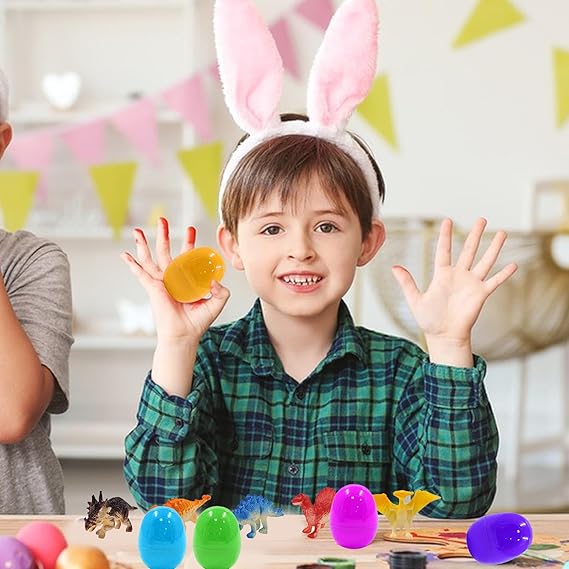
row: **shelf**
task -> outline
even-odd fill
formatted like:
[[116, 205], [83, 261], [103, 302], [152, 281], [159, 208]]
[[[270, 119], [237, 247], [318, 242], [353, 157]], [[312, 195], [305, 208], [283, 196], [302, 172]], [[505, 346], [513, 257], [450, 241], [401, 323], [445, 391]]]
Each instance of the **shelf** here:
[[[133, 99], [107, 104], [97, 104], [81, 109], [72, 109], [65, 111], [56, 110], [42, 103], [32, 104], [34, 103], [23, 104], [9, 111], [9, 120], [11, 124], [16, 125], [24, 124], [43, 125], [84, 123], [92, 120], [109, 119], [113, 113], [117, 112], [131, 104], [135, 103], [138, 99]], [[157, 113], [157, 120], [159, 124], [184, 125], [183, 120], [177, 112], [167, 109], [159, 109]]]
[[45, 12], [63, 10], [111, 10], [147, 8], [157, 9], [168, 8], [182, 8], [186, 6], [190, 0], [5, 0], [5, 6], [7, 10], [14, 11], [32, 11]]
[[103, 424], [83, 423], [76, 422], [72, 423], [64, 420], [53, 420], [51, 440], [55, 452], [58, 458], [110, 459], [124, 459], [124, 437], [134, 428], [134, 424], [126, 423]]
[[72, 347], [73, 351], [90, 350], [153, 350], [156, 346], [156, 336], [131, 336], [116, 334], [75, 334], [75, 341]]

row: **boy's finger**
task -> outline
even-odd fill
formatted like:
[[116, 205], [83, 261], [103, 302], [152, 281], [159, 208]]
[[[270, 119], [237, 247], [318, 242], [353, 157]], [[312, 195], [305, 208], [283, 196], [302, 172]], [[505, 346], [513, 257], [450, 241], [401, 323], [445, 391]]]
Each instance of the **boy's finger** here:
[[503, 231], [498, 231], [492, 240], [486, 251], [480, 260], [471, 271], [482, 280], [485, 280], [493, 267], [506, 240], [507, 234]]
[[391, 268], [394, 276], [398, 282], [410, 307], [414, 306], [420, 295], [420, 292], [414, 279], [407, 269], [397, 265]]
[[163, 272], [171, 261], [169, 229], [168, 222], [165, 217], [160, 217], [158, 221], [156, 243], [156, 254], [158, 267]]
[[150, 274], [154, 278], [161, 278], [159, 269], [152, 258], [145, 235], [142, 229], [136, 227], [133, 231], [138, 261], [143, 269], [145, 271]]
[[188, 226], [186, 229], [184, 238], [182, 244], [181, 250], [181, 254], [194, 248], [195, 246], [197, 232], [196, 228], [192, 226]]
[[456, 262], [456, 266], [470, 271], [470, 269], [474, 260], [480, 244], [481, 238], [487, 223], [486, 219], [482, 218], [479, 218], [468, 235], [466, 239], [461, 252]]
[[495, 290], [515, 273], [518, 267], [516, 263], [510, 263], [495, 275], [489, 279], [484, 283], [485, 289], [488, 295], [492, 294]]
[[143, 267], [131, 254], [127, 252], [123, 252], [120, 257], [127, 265], [130, 269], [133, 274], [138, 278], [140, 282], [147, 292], [150, 292], [154, 284], [154, 279]]
[[452, 241], [452, 221], [448, 218], [441, 223], [436, 249], [434, 262], [435, 270], [440, 267], [445, 267], [451, 265]]

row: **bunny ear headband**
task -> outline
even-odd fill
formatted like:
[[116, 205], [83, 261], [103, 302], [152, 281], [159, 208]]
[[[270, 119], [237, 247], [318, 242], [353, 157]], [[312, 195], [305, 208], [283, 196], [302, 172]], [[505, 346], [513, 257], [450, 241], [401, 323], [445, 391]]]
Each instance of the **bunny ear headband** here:
[[379, 190], [376, 175], [369, 158], [364, 151], [344, 128], [356, 106], [366, 97], [374, 79], [376, 67], [378, 19], [375, 0], [345, 0], [332, 18], [312, 66], [308, 81], [307, 98], [308, 122], [298, 120], [281, 122], [277, 108], [281, 97], [284, 67], [273, 36], [250, 0], [216, 0], [214, 11], [214, 29], [220, 76], [227, 106], [235, 121], [250, 136], [242, 142], [232, 154], [224, 170], [219, 193], [219, 205], [231, 175], [245, 155], [265, 140], [289, 134], [304, 134], [324, 139], [338, 146], [356, 161], [365, 176], [373, 205], [373, 217], [379, 217]]
[[0, 123], [5, 122], [7, 118], [8, 110], [8, 85], [6, 77], [0, 68]]

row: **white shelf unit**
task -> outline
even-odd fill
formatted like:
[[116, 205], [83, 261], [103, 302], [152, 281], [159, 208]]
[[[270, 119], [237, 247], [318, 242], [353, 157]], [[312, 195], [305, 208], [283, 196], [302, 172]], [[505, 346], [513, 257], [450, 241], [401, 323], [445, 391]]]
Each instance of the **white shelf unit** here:
[[[52, 168], [47, 175], [47, 193], [43, 202], [34, 204], [26, 229], [56, 241], [68, 255], [71, 268], [76, 340], [71, 352], [70, 365], [71, 400], [69, 411], [53, 418], [52, 442], [59, 457], [74, 459], [122, 459], [124, 437], [134, 425], [140, 390], [151, 363], [155, 339], [151, 336], [122, 335], [116, 303], [121, 298], [140, 304], [147, 302], [145, 292], [118, 256], [123, 249], [134, 251], [131, 232], [133, 226], [144, 226], [151, 239], [155, 230], [146, 224], [152, 206], [161, 204], [171, 222], [171, 234], [181, 237], [184, 225], [197, 224], [206, 216], [176, 157], [177, 150], [197, 143], [193, 129], [172, 111], [161, 105], [157, 106], [161, 165], [153, 166], [110, 126], [106, 130], [106, 162], [136, 160], [138, 167], [127, 224], [118, 240], [113, 239], [86, 170], [61, 143], [55, 142]], [[108, 115], [134, 101], [134, 95], [155, 98], [165, 89], [199, 70], [194, 55], [199, 41], [195, 1], [183, 0], [0, 0], [0, 64], [9, 78], [11, 89], [10, 119], [17, 135], [28, 130], [61, 127]], [[74, 108], [64, 112], [53, 110], [42, 95], [42, 78], [48, 73], [76, 71], [82, 78], [82, 91]], [[2, 168], [15, 167], [10, 161], [2, 163]], [[206, 89], [218, 88], [212, 81]]]

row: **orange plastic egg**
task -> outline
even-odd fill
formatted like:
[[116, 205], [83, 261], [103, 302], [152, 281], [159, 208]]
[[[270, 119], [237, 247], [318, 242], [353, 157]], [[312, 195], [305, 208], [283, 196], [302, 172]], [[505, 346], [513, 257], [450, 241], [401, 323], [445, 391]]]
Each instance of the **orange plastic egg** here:
[[164, 271], [163, 280], [165, 286], [170, 295], [177, 301], [188, 303], [195, 302], [210, 294], [212, 280], [220, 281], [224, 274], [224, 262], [219, 253], [210, 247], [198, 247], [190, 250], [174, 258]]
[[110, 569], [110, 564], [103, 551], [96, 547], [81, 545], [69, 546], [62, 551], [57, 559], [56, 565], [56, 569]]

